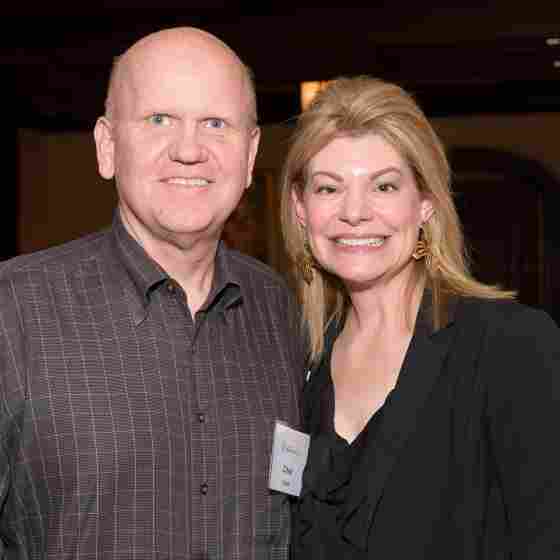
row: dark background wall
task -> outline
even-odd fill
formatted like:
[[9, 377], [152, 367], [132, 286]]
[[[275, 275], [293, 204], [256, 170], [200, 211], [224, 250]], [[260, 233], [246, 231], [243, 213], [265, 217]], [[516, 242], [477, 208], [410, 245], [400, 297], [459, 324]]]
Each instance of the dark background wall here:
[[41, 124], [47, 127], [90, 126], [101, 109], [111, 59], [145, 34], [166, 26], [193, 25], [205, 28], [228, 42], [256, 72], [262, 122], [278, 122], [291, 117], [297, 110], [297, 85], [300, 80], [327, 79], [340, 74], [371, 73], [395, 80], [414, 90], [434, 113], [558, 108], [558, 69], [555, 65], [560, 47], [554, 44], [560, 30], [560, 6], [553, 0], [526, 2], [469, 2], [467, 7], [455, 7], [449, 2], [378, 2], [374, 8], [292, 8], [284, 3], [250, 14], [233, 3], [206, 2], [165, 0], [155, 3], [144, 0], [115, 0], [111, 2], [73, 3], [23, 3], [21, 9], [13, 2], [4, 14], [0, 58], [4, 74], [3, 95], [18, 112], [18, 125]]
[[[560, 124], [560, 7], [556, 1], [515, 4], [508, 2], [470, 3], [469, 7], [450, 7], [448, 2], [417, 3], [413, 7], [397, 2], [372, 8], [292, 8], [284, 4], [251, 14], [232, 3], [205, 2], [203, 6], [163, 0], [154, 5], [138, 0], [73, 6], [46, 4], [10, 8], [0, 45], [0, 60], [4, 75], [1, 97], [6, 125], [3, 136], [4, 172], [1, 259], [56, 244], [102, 227], [110, 221], [115, 199], [113, 186], [98, 177], [91, 128], [102, 109], [111, 60], [141, 36], [166, 26], [192, 25], [211, 31], [231, 45], [256, 72], [260, 119], [265, 131], [257, 168], [257, 183], [266, 195], [253, 197], [252, 204], [264, 205], [271, 218], [257, 223], [261, 238], [254, 251], [281, 270], [286, 270], [274, 213], [276, 206], [275, 178], [282, 161], [293, 120], [299, 111], [299, 81], [365, 73], [396, 81], [414, 93], [444, 139], [455, 169], [455, 188], [479, 277], [519, 289], [523, 300], [545, 307], [558, 316], [560, 277], [557, 255], [560, 245], [555, 231], [553, 210], [560, 192], [560, 150], [557, 139]], [[247, 216], [236, 231], [240, 243]]]

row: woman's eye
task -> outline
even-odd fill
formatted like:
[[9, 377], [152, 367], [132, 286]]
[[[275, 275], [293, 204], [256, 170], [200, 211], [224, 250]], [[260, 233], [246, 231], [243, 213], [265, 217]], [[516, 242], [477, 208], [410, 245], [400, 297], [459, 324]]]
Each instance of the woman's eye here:
[[171, 123], [171, 118], [169, 115], [163, 114], [154, 114], [149, 117], [149, 120], [152, 124], [160, 126], [169, 126]]
[[206, 127], [216, 129], [221, 129], [225, 127], [225, 121], [221, 119], [217, 118], [210, 118], [205, 121], [205, 123]]
[[331, 194], [335, 192], [337, 190], [335, 186], [329, 185], [320, 185], [315, 188], [315, 192], [318, 194]]
[[377, 190], [383, 192], [390, 192], [396, 190], [396, 188], [394, 184], [390, 183], [382, 183], [377, 186]]

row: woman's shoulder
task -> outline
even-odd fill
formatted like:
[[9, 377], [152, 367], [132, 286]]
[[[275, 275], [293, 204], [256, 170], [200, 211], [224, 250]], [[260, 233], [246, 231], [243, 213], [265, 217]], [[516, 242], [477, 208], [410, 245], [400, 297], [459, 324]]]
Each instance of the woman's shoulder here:
[[519, 302], [511, 299], [487, 299], [472, 297], [463, 297], [458, 299], [457, 310], [457, 318], [463, 318], [467, 317], [476, 320], [483, 320], [490, 323], [525, 324], [528, 322], [553, 322], [549, 314], [545, 311]]
[[532, 381], [535, 399], [541, 398], [560, 368], [560, 330], [549, 314], [542, 310], [510, 300], [487, 300], [475, 298], [465, 298], [460, 302], [454, 326], [455, 332], [455, 340], [450, 356], [453, 366], [451, 370], [457, 371], [462, 380], [470, 378], [486, 388], [495, 408], [508, 399], [512, 402], [522, 398], [527, 389], [528, 373]]
[[546, 311], [508, 299], [486, 299], [470, 297], [460, 298], [457, 306], [456, 315], [457, 323], [471, 329], [476, 327], [480, 333], [484, 333], [492, 338], [511, 339], [541, 336], [543, 333], [560, 341], [560, 330], [555, 322]]

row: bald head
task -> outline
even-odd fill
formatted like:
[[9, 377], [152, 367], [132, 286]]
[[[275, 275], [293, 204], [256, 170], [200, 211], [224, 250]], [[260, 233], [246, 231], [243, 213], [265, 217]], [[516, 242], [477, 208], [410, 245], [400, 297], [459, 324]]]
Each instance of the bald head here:
[[201, 30], [189, 28], [174, 28], [149, 35], [132, 46], [116, 62], [108, 92], [106, 115], [98, 119], [94, 130], [99, 170], [104, 179], [114, 178], [119, 197], [119, 209], [128, 230], [156, 260], [168, 254], [170, 244], [182, 251], [197, 246], [203, 260], [214, 254], [224, 224], [250, 184], [261, 132], [256, 124], [254, 92], [247, 69], [232, 50], [215, 37]]
[[[188, 27], [182, 27], [162, 30], [146, 36], [130, 47], [123, 55], [116, 57], [112, 68], [105, 105], [106, 116], [110, 119], [116, 118], [126, 90], [134, 76], [134, 72], [141, 72], [143, 67], [154, 64], [171, 65], [176, 59], [191, 60], [193, 69], [199, 70], [205, 66], [222, 66], [230, 72], [238, 73], [241, 86], [246, 97], [247, 119], [251, 126], [256, 126], [257, 120], [256, 95], [252, 71], [244, 64], [233, 50], [222, 41], [213, 35], [200, 29]], [[204, 79], [204, 73], [201, 73], [200, 79]]]

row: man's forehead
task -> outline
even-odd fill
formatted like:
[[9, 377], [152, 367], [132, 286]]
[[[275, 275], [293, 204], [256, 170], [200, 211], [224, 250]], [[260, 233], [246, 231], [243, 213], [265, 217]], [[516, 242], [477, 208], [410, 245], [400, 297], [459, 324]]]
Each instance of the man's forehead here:
[[239, 65], [226, 64], [224, 60], [217, 60], [214, 64], [199, 57], [178, 56], [164, 57], [159, 52], [157, 56], [136, 57], [121, 61], [122, 66], [119, 70], [118, 84], [115, 84], [114, 93], [118, 98], [113, 101], [117, 104], [138, 105], [164, 109], [179, 108], [208, 108], [230, 112], [246, 111], [249, 98], [248, 85]]

